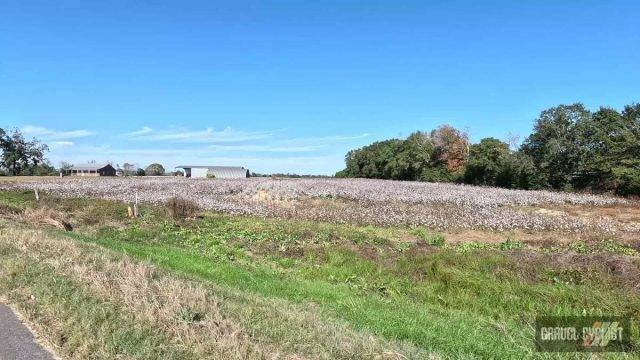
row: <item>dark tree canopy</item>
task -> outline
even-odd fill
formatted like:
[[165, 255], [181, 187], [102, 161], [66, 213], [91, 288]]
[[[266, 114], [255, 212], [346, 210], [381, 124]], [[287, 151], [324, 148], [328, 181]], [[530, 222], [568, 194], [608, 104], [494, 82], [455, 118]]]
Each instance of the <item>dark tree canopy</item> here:
[[469, 160], [466, 166], [464, 177], [465, 183], [480, 185], [494, 185], [510, 154], [509, 145], [495, 138], [484, 138], [477, 144], [470, 146]]
[[527, 138], [522, 146], [523, 152], [531, 157], [539, 170], [547, 186], [557, 189], [571, 188], [572, 179], [576, 174], [579, 157], [579, 147], [576, 137], [576, 128], [590, 118], [590, 113], [581, 103], [571, 105], [561, 105], [550, 109], [544, 110], [536, 120], [533, 133]]
[[49, 148], [46, 145], [35, 139], [27, 141], [19, 130], [15, 130], [9, 134], [4, 130], [0, 128], [0, 149], [2, 152], [0, 159], [0, 167], [10, 175], [39, 175], [52, 172], [53, 168], [46, 162], [45, 155]]

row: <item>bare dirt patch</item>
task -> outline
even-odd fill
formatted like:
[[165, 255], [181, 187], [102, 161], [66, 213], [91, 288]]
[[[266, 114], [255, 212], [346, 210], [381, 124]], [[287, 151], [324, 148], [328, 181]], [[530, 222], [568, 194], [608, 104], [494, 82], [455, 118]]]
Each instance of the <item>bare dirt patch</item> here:
[[452, 244], [459, 244], [471, 242], [492, 243], [500, 243], [506, 239], [506, 235], [502, 233], [491, 232], [487, 231], [475, 230], [466, 230], [468, 231], [450, 232], [443, 232], [447, 243]]
[[606, 217], [624, 223], [640, 223], [640, 205], [633, 204], [635, 205], [598, 206], [584, 205], [558, 205], [551, 207], [541, 209], [549, 212], [553, 212], [561, 214], [567, 214], [573, 216], [592, 219], [595, 218]]

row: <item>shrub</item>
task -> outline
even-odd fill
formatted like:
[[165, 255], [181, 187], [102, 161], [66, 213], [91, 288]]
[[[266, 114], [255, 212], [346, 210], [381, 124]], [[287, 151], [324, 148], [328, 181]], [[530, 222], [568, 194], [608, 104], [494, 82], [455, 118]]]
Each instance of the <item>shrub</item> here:
[[173, 197], [166, 202], [166, 206], [169, 212], [170, 216], [176, 220], [180, 220], [188, 218], [193, 218], [196, 214], [199, 209], [198, 205], [191, 201], [181, 198], [177, 197]]
[[165, 169], [161, 164], [157, 163], [153, 163], [151, 164], [145, 168], [145, 172], [147, 176], [160, 176], [165, 174]]

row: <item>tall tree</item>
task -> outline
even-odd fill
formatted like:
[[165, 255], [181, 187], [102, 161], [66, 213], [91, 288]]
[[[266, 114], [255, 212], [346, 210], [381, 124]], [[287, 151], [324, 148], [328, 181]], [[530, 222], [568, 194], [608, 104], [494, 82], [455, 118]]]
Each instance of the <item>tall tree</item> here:
[[629, 150], [637, 140], [629, 123], [618, 111], [608, 108], [601, 108], [589, 118], [575, 125], [575, 140], [578, 147], [579, 158], [577, 164], [576, 175], [573, 180], [574, 186], [578, 188], [586, 188], [602, 190], [610, 190], [615, 189], [615, 169], [628, 167], [630, 161], [635, 160]]
[[469, 159], [465, 169], [464, 180], [466, 183], [480, 185], [495, 185], [497, 178], [507, 159], [510, 154], [509, 145], [495, 138], [484, 138], [477, 144], [471, 145], [470, 150]]
[[0, 129], [0, 150], [2, 150], [2, 155], [0, 158], [0, 167], [5, 168], [10, 175], [22, 175], [33, 174], [41, 166], [46, 165], [44, 156], [48, 149], [47, 145], [35, 139], [27, 141], [19, 130], [14, 130], [9, 136], [4, 130]]
[[455, 172], [461, 170], [464, 166], [468, 156], [470, 142], [469, 144], [468, 134], [449, 125], [443, 125], [431, 132], [431, 137], [435, 147], [437, 157], [446, 167], [448, 171]]
[[402, 143], [402, 140], [392, 139], [374, 143], [359, 149], [350, 151], [345, 157], [346, 167], [345, 172], [351, 177], [392, 179], [397, 170], [394, 159]]
[[123, 171], [123, 176], [131, 176], [135, 175], [136, 171], [136, 167], [132, 164], [124, 162], [126, 163], [123, 164], [122, 173]]
[[621, 195], [640, 195], [640, 103], [629, 105], [625, 107], [622, 113], [622, 117], [632, 136], [631, 141], [627, 143], [624, 153], [617, 167], [612, 170], [615, 184], [615, 192]]
[[418, 180], [424, 170], [431, 166], [434, 149], [434, 145], [428, 133], [418, 131], [413, 133], [399, 145], [398, 152], [392, 161], [393, 169], [392, 178], [402, 180]]
[[579, 155], [579, 148], [575, 138], [576, 134], [575, 130], [576, 124], [590, 120], [591, 113], [581, 104], [577, 103], [572, 105], [562, 105], [542, 111], [535, 124], [533, 133], [526, 139], [522, 146], [523, 152], [531, 157], [535, 165], [541, 173], [547, 185], [553, 188], [560, 189], [571, 187], [573, 177], [576, 175]]

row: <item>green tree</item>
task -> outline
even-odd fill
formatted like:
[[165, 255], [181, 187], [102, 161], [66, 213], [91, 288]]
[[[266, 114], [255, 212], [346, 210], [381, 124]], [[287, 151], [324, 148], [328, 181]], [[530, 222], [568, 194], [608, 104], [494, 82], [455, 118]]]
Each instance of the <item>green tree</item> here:
[[617, 168], [613, 170], [613, 175], [615, 179], [615, 190], [616, 194], [626, 196], [632, 195], [636, 196], [640, 195], [640, 169], [636, 168]]
[[465, 183], [479, 185], [496, 185], [496, 180], [510, 155], [509, 145], [495, 138], [484, 138], [477, 144], [471, 145], [469, 155], [469, 159], [467, 163], [464, 175], [464, 179]]
[[346, 166], [346, 172], [349, 177], [393, 179], [392, 175], [398, 172], [397, 165], [393, 159], [399, 151], [399, 149], [402, 144], [402, 140], [392, 139], [374, 143], [359, 149], [349, 151], [345, 158]]
[[589, 120], [592, 114], [581, 104], [577, 103], [572, 105], [562, 105], [542, 111], [535, 124], [533, 133], [526, 139], [521, 148], [524, 153], [531, 157], [536, 167], [540, 172], [547, 186], [557, 189], [565, 189], [571, 187], [572, 181], [577, 172], [580, 153], [579, 145], [576, 140], [576, 125]]
[[616, 189], [616, 169], [626, 168], [633, 165], [638, 160], [631, 150], [638, 140], [633, 130], [632, 124], [617, 111], [609, 108], [601, 108], [589, 118], [577, 124], [575, 130], [575, 138], [579, 151], [576, 175], [573, 181], [575, 188], [587, 188], [606, 191]]
[[615, 192], [620, 195], [640, 195], [640, 104], [635, 104], [627, 105], [622, 112], [623, 121], [628, 130], [627, 137], [628, 141], [625, 144], [616, 165], [612, 171]]
[[519, 151], [515, 151], [506, 156], [495, 179], [495, 186], [508, 188], [529, 189], [539, 189], [544, 187], [545, 181], [541, 176], [532, 159], [527, 155]]
[[397, 148], [397, 152], [388, 165], [389, 173], [390, 178], [400, 180], [418, 180], [424, 169], [430, 167], [432, 162], [432, 158], [434, 151], [434, 146], [429, 134], [419, 131], [413, 133], [406, 139], [401, 142]]
[[47, 145], [35, 139], [27, 141], [19, 130], [14, 130], [10, 135], [0, 128], [0, 148], [2, 155], [0, 158], [0, 167], [6, 169], [9, 175], [31, 175], [42, 172], [42, 169], [49, 171], [51, 167], [46, 162], [44, 157], [48, 149]]
[[147, 176], [157, 176], [164, 175], [165, 173], [165, 169], [161, 164], [157, 163], [153, 163], [151, 164], [145, 168], [145, 172]]

